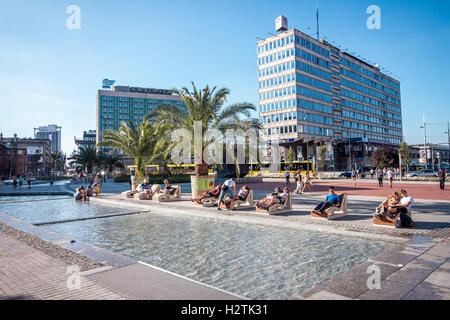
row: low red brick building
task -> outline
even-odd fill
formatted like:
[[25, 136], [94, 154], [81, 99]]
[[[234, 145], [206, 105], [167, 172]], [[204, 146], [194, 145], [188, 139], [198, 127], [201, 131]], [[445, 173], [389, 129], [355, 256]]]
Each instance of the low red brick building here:
[[4, 144], [0, 144], [0, 179], [8, 179], [14, 176], [24, 176], [26, 172], [26, 149], [12, 146], [13, 147], [8, 147]]
[[51, 141], [47, 139], [17, 138], [17, 135], [11, 138], [5, 138], [0, 134], [0, 177], [7, 179], [14, 176], [32, 175], [33, 176], [48, 176], [50, 173]]

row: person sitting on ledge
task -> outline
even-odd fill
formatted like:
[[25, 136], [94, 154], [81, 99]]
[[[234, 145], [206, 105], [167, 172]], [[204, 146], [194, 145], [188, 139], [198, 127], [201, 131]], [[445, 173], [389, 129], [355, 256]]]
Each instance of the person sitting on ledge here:
[[87, 190], [86, 188], [86, 193], [87, 197], [92, 197], [94, 194], [94, 192], [91, 185], [88, 185]]
[[313, 210], [314, 212], [319, 214], [323, 214], [325, 210], [329, 208], [334, 205], [335, 206], [339, 206], [342, 201], [342, 200], [339, 195], [336, 194], [334, 186], [330, 186], [329, 189], [329, 193], [326, 197], [325, 201], [318, 204]]
[[80, 187], [76, 189], [76, 192], [74, 196], [76, 201], [84, 201], [89, 200], [86, 192], [83, 186], [80, 186]]
[[95, 196], [99, 196], [100, 192], [100, 188], [98, 184], [94, 184], [93, 192]]
[[401, 223], [403, 227], [411, 228], [415, 226], [415, 224], [412, 220], [410, 216], [407, 214], [412, 211], [411, 210], [412, 204], [414, 201], [412, 197], [408, 195], [407, 191], [405, 189], [401, 189], [400, 192], [401, 196], [400, 203], [400, 207], [398, 207], [398, 210], [400, 214]]
[[198, 204], [202, 204], [202, 201], [205, 199], [212, 198], [216, 198], [219, 196], [221, 189], [221, 184], [218, 184], [215, 188], [210, 191], [204, 193], [200, 195], [195, 198], [191, 199], [192, 202], [196, 202]]

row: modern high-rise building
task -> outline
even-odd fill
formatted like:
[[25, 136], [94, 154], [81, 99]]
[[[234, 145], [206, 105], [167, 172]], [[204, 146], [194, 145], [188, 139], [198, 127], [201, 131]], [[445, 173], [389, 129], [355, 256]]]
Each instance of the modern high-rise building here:
[[172, 90], [133, 87], [125, 86], [115, 86], [110, 90], [98, 90], [97, 99], [96, 126], [97, 124], [97, 142], [100, 142], [103, 130], [118, 130], [122, 121], [126, 121], [131, 120], [135, 122], [139, 122], [143, 120], [144, 116], [159, 105], [185, 105], [178, 96], [174, 94]]
[[50, 125], [46, 126], [41, 126], [38, 128], [34, 128], [34, 137], [37, 139], [49, 139], [51, 142], [51, 152], [60, 152], [61, 150], [61, 131], [62, 127], [55, 125]]
[[280, 158], [285, 159], [288, 148], [293, 147], [297, 160], [317, 160], [317, 147], [322, 143], [326, 148], [327, 167], [341, 170], [355, 166], [371, 165], [371, 153], [382, 145], [398, 146], [402, 140], [402, 122], [400, 88], [400, 82], [380, 71], [379, 66], [370, 64], [344, 51], [322, 39], [317, 40], [298, 30], [287, 28], [287, 19], [281, 17], [278, 22], [283, 21], [283, 27], [276, 26], [279, 33], [257, 42], [257, 56], [259, 95], [259, 119], [263, 129], [263, 138], [267, 143], [269, 154], [271, 144], [276, 141], [280, 144]]

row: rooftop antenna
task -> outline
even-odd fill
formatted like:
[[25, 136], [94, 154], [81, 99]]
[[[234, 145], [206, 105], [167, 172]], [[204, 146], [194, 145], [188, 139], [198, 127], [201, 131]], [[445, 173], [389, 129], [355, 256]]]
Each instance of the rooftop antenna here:
[[316, 12], [317, 28], [317, 40], [320, 40], [319, 31], [319, 0], [317, 0], [316, 3]]

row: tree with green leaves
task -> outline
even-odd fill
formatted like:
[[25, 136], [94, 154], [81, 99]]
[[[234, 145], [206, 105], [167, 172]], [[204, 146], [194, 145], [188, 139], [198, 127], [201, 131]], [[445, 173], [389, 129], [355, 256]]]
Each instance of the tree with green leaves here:
[[[217, 129], [224, 133], [226, 129], [234, 129], [239, 127], [243, 122], [241, 116], [248, 118], [250, 117], [250, 111], [255, 111], [256, 107], [252, 104], [246, 102], [233, 104], [224, 106], [230, 93], [229, 89], [225, 88], [218, 89], [215, 87], [211, 88], [207, 85], [204, 89], [198, 90], [192, 81], [192, 91], [185, 87], [180, 90], [174, 90], [184, 103], [185, 107], [178, 105], [169, 105], [161, 106], [153, 110], [150, 117], [157, 122], [158, 128], [162, 126], [167, 134], [177, 129], [186, 129], [194, 138], [194, 125], [197, 121], [201, 123], [202, 132], [204, 133], [209, 129]], [[194, 154], [195, 176], [202, 176], [208, 175], [208, 164], [205, 159], [205, 152], [207, 155], [212, 144], [211, 140], [202, 139], [202, 155], [198, 156]], [[192, 150], [194, 150], [194, 139], [192, 139]]]
[[116, 169], [120, 169], [124, 168], [123, 159], [122, 155], [108, 154], [104, 154], [103, 157], [103, 162], [105, 165], [105, 169], [107, 169], [110, 173], [114, 171]]
[[292, 147], [290, 147], [287, 153], [286, 158], [286, 162], [289, 166], [290, 170], [292, 167], [295, 159], [295, 155], [293, 150]]
[[399, 147], [398, 152], [400, 154], [402, 161], [402, 166], [406, 168], [406, 172], [407, 174], [409, 162], [411, 158], [411, 153], [410, 148], [407, 143], [403, 141]]
[[395, 167], [398, 166], [398, 151], [393, 148], [394, 147], [388, 146], [383, 146], [374, 151], [372, 156], [374, 164], [378, 167], [381, 168]]
[[50, 166], [51, 170], [60, 171], [62, 172], [64, 169], [64, 154], [61, 152], [53, 152], [51, 153], [50, 162]]
[[141, 123], [133, 123], [130, 119], [127, 123], [122, 121], [118, 131], [110, 130], [105, 130], [102, 135], [102, 139], [97, 146], [108, 146], [113, 147], [113, 150], [120, 150], [134, 160], [136, 167], [136, 173], [139, 178], [144, 176], [146, 166], [154, 160], [167, 158], [168, 154], [168, 141], [164, 126], [157, 126], [150, 121], [149, 115], [146, 115]]
[[318, 165], [320, 170], [322, 171], [325, 169], [326, 163], [326, 154], [325, 156], [326, 149], [323, 143], [323, 141], [320, 146], [318, 148]]
[[101, 159], [97, 150], [94, 145], [88, 145], [86, 146], [81, 146], [78, 151], [74, 151], [68, 159], [69, 161], [69, 165], [83, 167], [87, 173], [92, 173], [95, 166], [101, 165]]

